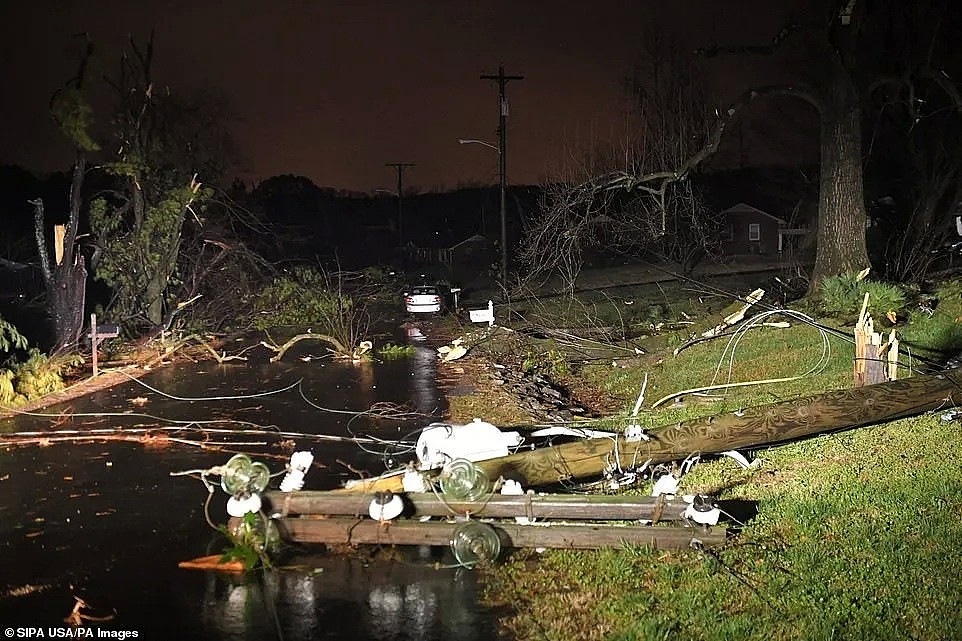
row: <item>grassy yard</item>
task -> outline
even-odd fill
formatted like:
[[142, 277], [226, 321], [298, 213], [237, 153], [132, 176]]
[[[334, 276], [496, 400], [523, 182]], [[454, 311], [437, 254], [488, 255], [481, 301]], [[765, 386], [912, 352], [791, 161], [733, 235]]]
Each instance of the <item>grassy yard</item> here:
[[[682, 478], [681, 491], [757, 502], [757, 516], [748, 520], [723, 548], [669, 552], [641, 548], [617, 551], [518, 553], [505, 564], [487, 570], [487, 600], [504, 611], [504, 629], [518, 639], [962, 639], [962, 443], [960, 423], [936, 413], [833, 434], [754, 452], [760, 464], [745, 471], [728, 458], [701, 462]], [[609, 363], [587, 366], [576, 374], [632, 408], [647, 372], [646, 406], [668, 394], [713, 383], [789, 377], [812, 372], [796, 380], [758, 386], [737, 387], [709, 398], [687, 395], [641, 417], [649, 426], [851, 386], [852, 345], [836, 337], [829, 338], [827, 351], [821, 333], [809, 326], [794, 323], [791, 329], [760, 328], [743, 334], [734, 351], [726, 338], [695, 345], [672, 358], [671, 352], [652, 355], [638, 367], [616, 368]], [[957, 295], [938, 309], [942, 318], [920, 317], [901, 330], [914, 338], [916, 349], [953, 349], [960, 303]]]

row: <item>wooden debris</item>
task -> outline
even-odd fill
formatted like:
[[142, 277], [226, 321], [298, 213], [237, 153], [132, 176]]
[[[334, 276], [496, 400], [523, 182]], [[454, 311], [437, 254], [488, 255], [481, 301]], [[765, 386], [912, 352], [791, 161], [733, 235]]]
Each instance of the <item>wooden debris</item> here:
[[177, 567], [185, 569], [191, 569], [210, 570], [234, 573], [242, 573], [245, 569], [243, 562], [237, 560], [223, 561], [223, 555], [216, 554], [179, 562]]

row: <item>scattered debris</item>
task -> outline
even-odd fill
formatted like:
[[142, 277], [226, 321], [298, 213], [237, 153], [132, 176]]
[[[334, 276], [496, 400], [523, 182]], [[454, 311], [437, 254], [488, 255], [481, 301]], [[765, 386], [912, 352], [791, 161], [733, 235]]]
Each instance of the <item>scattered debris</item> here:
[[241, 573], [245, 571], [245, 567], [243, 562], [239, 560], [225, 560], [223, 555], [215, 554], [179, 562], [178, 567], [184, 569], [190, 569], [209, 570], [233, 573]]
[[719, 324], [701, 334], [702, 337], [711, 337], [716, 335], [723, 331], [727, 328], [743, 320], [748, 309], [761, 300], [765, 293], [764, 289], [756, 289], [745, 297], [742, 301], [731, 306], [724, 311], [728, 313]]
[[84, 611], [91, 610], [90, 606], [81, 598], [74, 595], [75, 603], [69, 614], [64, 618], [64, 622], [72, 626], [77, 627], [84, 626], [86, 622], [103, 622], [112, 621], [115, 617], [115, 613], [104, 615], [94, 615]]

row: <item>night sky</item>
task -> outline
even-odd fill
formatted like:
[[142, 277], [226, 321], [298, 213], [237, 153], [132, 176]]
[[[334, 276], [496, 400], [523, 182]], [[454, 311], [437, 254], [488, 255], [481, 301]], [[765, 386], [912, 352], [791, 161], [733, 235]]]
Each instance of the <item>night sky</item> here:
[[[480, 80], [503, 63], [506, 73], [526, 78], [509, 83], [508, 172], [511, 183], [536, 183], [556, 173], [565, 156], [593, 142], [619, 135], [625, 118], [624, 83], [640, 53], [644, 29], [655, 24], [691, 45], [768, 40], [785, 18], [771, 0], [724, 2], [713, 0], [498, 0], [440, 0], [400, 1], [352, 0], [137, 2], [129, 0], [1, 0], [0, 5], [0, 78], [4, 83], [0, 122], [0, 164], [19, 164], [36, 171], [67, 169], [72, 154], [46, 113], [49, 96], [75, 71], [78, 44], [71, 34], [88, 31], [98, 50], [97, 73], [113, 72], [129, 32], [142, 43], [155, 28], [155, 82], [185, 95], [201, 90], [225, 96], [235, 117], [228, 125], [242, 156], [235, 173], [251, 181], [287, 173], [305, 175], [319, 185], [353, 190], [394, 189], [397, 174], [385, 162], [416, 162], [405, 174], [405, 188], [450, 189], [462, 184], [497, 183], [497, 152], [479, 145], [458, 145], [457, 138], [478, 138], [497, 144], [497, 82]], [[720, 101], [728, 100], [765, 69], [743, 59], [712, 62], [712, 88]], [[102, 127], [109, 117], [102, 109], [95, 116]], [[755, 152], [764, 159], [764, 145]]]

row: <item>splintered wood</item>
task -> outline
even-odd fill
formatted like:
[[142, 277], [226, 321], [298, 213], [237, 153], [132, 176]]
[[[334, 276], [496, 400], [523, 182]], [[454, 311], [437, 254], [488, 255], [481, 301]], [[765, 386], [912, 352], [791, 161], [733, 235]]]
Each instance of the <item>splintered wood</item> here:
[[854, 385], [858, 387], [889, 381], [897, 380], [898, 356], [898, 347], [899, 343], [894, 327], [887, 338], [883, 343], [883, 334], [874, 331], [874, 325], [873, 320], [867, 311], [869, 295], [866, 291], [863, 301], [858, 322], [855, 328]]
[[705, 338], [713, 337], [718, 335], [729, 327], [743, 320], [748, 309], [761, 300], [765, 293], [764, 289], [756, 289], [744, 298], [725, 309], [723, 313], [726, 314], [720, 324], [702, 333], [701, 336]]

